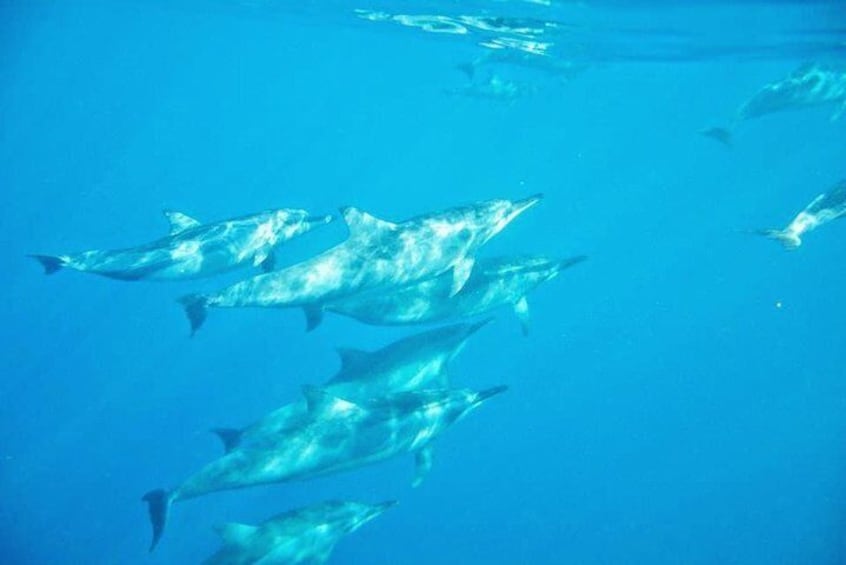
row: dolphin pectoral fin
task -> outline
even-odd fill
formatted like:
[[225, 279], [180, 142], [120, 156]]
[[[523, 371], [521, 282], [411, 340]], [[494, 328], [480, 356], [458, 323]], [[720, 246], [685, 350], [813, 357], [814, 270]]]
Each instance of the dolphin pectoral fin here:
[[47, 275], [53, 274], [66, 266], [69, 258], [62, 256], [37, 255], [33, 254], [28, 256], [38, 261], [44, 269], [44, 273]]
[[306, 331], [310, 332], [319, 326], [322, 322], [324, 313], [322, 307], [318, 305], [310, 305], [302, 307], [306, 318]]
[[431, 469], [433, 464], [433, 449], [431, 445], [427, 445], [415, 453], [415, 475], [411, 486], [417, 488]]
[[149, 551], [152, 552], [161, 538], [166, 524], [168, 513], [171, 503], [171, 497], [169, 493], [163, 489], [156, 489], [147, 493], [142, 497], [142, 501], [147, 502], [150, 521], [152, 526], [153, 536]]
[[530, 322], [530, 313], [527, 299], [524, 295], [513, 306], [514, 311], [520, 323], [523, 335], [526, 336], [529, 334]]
[[453, 276], [450, 294], [450, 298], [456, 295], [464, 286], [469, 278], [476, 260], [472, 257], [466, 257], [457, 262], [453, 267]]
[[239, 446], [242, 434], [242, 430], [230, 428], [216, 428], [211, 430], [211, 432], [217, 435], [223, 444], [225, 453], [228, 453]]
[[191, 294], [180, 298], [179, 301], [183, 306], [191, 327], [191, 336], [193, 336], [202, 325], [207, 317], [208, 303], [208, 299], [205, 295]]
[[730, 129], [725, 127], [712, 127], [701, 130], [699, 133], [704, 136], [715, 140], [730, 148], [732, 144], [732, 133]]
[[268, 273], [274, 271], [276, 267], [276, 258], [275, 253], [271, 250], [266, 250], [268, 251], [257, 254], [254, 260], [254, 265], [260, 267], [264, 273]]
[[259, 529], [255, 526], [232, 522], [234, 523], [228, 523], [215, 527], [216, 532], [219, 534], [224, 544], [232, 546], [242, 546], [247, 544], [251, 536]]
[[163, 213], [170, 225], [170, 235], [175, 235], [186, 230], [199, 226], [201, 222], [181, 212], [165, 209]]

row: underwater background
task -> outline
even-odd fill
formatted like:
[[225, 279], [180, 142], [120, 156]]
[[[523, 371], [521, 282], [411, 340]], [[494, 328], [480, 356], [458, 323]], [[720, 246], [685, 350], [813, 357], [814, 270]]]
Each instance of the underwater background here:
[[[697, 133], [705, 127], [726, 124], [742, 101], [805, 62], [846, 60], [846, 9], [842, 2], [588, 2], [574, 3], [472, 2], [152, 2], [3, 2], [0, 6], [0, 245], [5, 270], [0, 280], [0, 562], [12, 564], [197, 563], [219, 547], [213, 525], [231, 521], [255, 523], [288, 509], [330, 498], [369, 501], [399, 499], [400, 505], [339, 543], [330, 562], [372, 564], [465, 563], [846, 564], [846, 308], [845, 223], [835, 222], [810, 235], [796, 253], [744, 230], [785, 225], [802, 207], [846, 175], [846, 117], [833, 122], [831, 107], [787, 112], [746, 123], [729, 148]], [[301, 384], [319, 384], [338, 371], [337, 346], [377, 349], [420, 328], [371, 327], [332, 314], [310, 334], [299, 310], [222, 310], [192, 339], [177, 298], [187, 292], [212, 291], [247, 276], [244, 271], [188, 283], [127, 283], [65, 271], [49, 278], [26, 254], [130, 246], [167, 234], [161, 208], [174, 208], [208, 222], [273, 207], [301, 207], [322, 215], [352, 204], [389, 221], [488, 198], [520, 198], [541, 191], [546, 198], [485, 247], [480, 256], [529, 253], [590, 258], [529, 295], [532, 331], [526, 338], [508, 308], [473, 338], [451, 367], [454, 385], [479, 389], [506, 383], [511, 389], [447, 432], [437, 443], [434, 468], [421, 487], [411, 488], [411, 456], [316, 480], [226, 492], [180, 504], [156, 553], [147, 554], [150, 531], [141, 495], [156, 486], [172, 486], [221, 453], [212, 427], [243, 425], [299, 396]], [[493, 71], [532, 88], [506, 101], [461, 95], [468, 78], [457, 66], [480, 57], [503, 36], [534, 54], [579, 62], [580, 72], [564, 77], [514, 65]], [[336, 222], [279, 250], [283, 265], [309, 257], [345, 238], [344, 225]], [[427, 30], [394, 14], [443, 15]], [[508, 33], [506, 17], [543, 31]], [[484, 17], [491, 31], [454, 19], [458, 15]]]

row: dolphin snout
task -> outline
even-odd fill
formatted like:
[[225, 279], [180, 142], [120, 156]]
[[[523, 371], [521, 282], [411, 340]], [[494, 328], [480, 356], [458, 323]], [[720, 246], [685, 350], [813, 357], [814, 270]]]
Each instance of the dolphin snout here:
[[321, 216], [310, 216], [306, 218], [309, 223], [322, 224], [327, 224], [331, 222], [335, 219], [333, 215], [325, 215]]
[[545, 197], [541, 192], [524, 199], [515, 201], [514, 205], [517, 210], [517, 213], [521, 213], [541, 201]]
[[389, 500], [376, 505], [376, 510], [380, 513], [385, 511], [397, 505], [399, 501], [395, 500]]

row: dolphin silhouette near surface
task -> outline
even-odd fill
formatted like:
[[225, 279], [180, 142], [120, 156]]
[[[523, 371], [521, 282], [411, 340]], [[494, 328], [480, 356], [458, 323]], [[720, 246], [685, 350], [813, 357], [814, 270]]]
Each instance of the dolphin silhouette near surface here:
[[756, 230], [755, 233], [777, 240], [788, 250], [798, 249], [802, 244], [802, 235], [836, 219], [846, 217], [846, 180], [841, 180], [827, 192], [819, 195], [793, 218], [791, 222], [783, 229], [770, 229]]

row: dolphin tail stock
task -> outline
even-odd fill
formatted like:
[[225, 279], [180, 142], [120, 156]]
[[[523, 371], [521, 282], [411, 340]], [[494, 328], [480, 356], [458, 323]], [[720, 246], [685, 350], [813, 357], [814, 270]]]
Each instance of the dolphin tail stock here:
[[802, 243], [799, 236], [786, 230], [772, 229], [759, 229], [757, 230], [752, 230], [750, 233], [763, 236], [780, 242], [786, 250], [796, 250]]
[[733, 134], [731, 128], [727, 127], [711, 127], [700, 130], [699, 134], [714, 140], [722, 144], [727, 147], [731, 147], [733, 143]]
[[210, 431], [219, 437], [223, 445], [225, 453], [228, 453], [239, 446], [243, 432], [242, 430], [233, 428], [212, 428]]
[[142, 501], [147, 503], [149, 516], [152, 527], [152, 531], [153, 535], [149, 551], [152, 552], [162, 537], [166, 523], [169, 510], [172, 503], [172, 494], [163, 489], [156, 489], [146, 493], [142, 498]]
[[38, 261], [43, 266], [45, 275], [49, 275], [53, 274], [64, 268], [68, 263], [68, 258], [63, 256], [56, 256], [32, 254], [28, 256]]
[[197, 330], [202, 326], [206, 319], [208, 311], [209, 299], [207, 296], [199, 294], [190, 294], [180, 298], [178, 301], [184, 308], [191, 327], [191, 336], [193, 337]]

